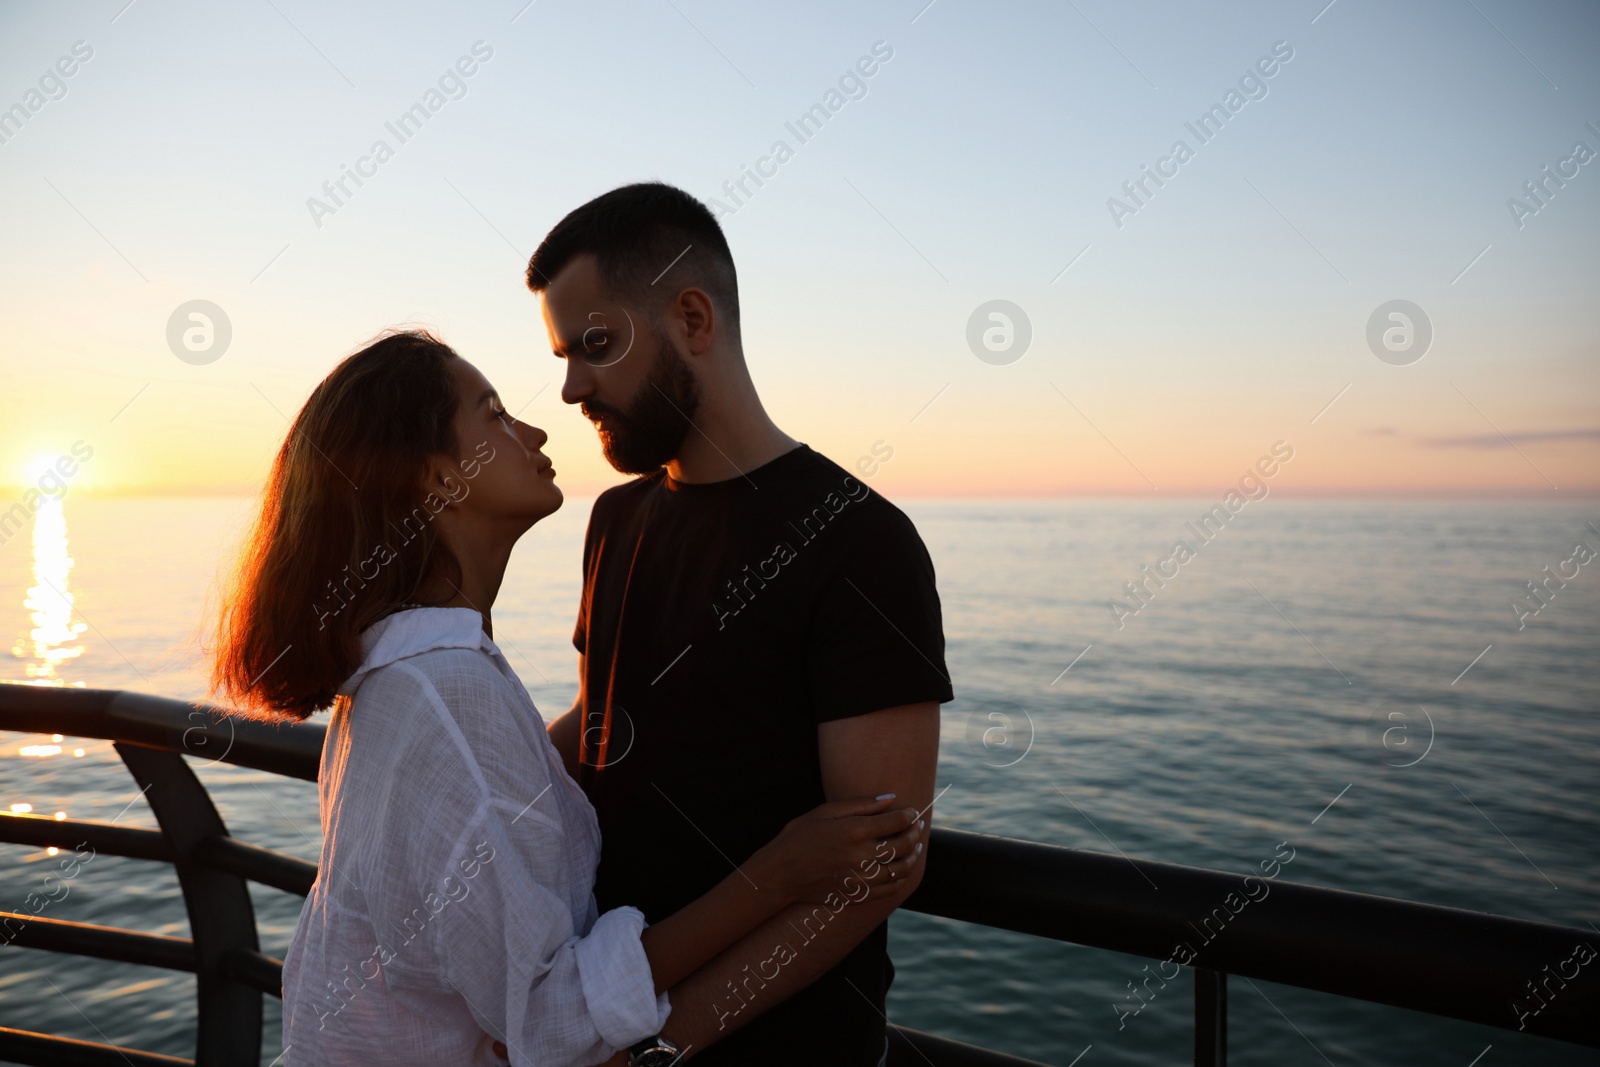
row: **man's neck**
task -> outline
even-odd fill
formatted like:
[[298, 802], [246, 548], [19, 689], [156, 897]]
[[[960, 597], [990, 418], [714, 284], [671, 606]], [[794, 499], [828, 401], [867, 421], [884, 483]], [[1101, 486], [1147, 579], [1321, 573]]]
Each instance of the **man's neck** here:
[[798, 447], [799, 442], [782, 431], [769, 417], [752, 389], [718, 403], [705, 396], [677, 457], [667, 463], [668, 473], [674, 481], [693, 484], [724, 481], [747, 474]]

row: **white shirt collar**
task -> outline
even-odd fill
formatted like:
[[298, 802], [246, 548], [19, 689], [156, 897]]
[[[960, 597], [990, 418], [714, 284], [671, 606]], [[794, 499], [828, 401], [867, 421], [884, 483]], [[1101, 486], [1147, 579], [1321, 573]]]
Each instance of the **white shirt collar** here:
[[361, 637], [363, 660], [360, 666], [338, 689], [340, 696], [353, 694], [367, 674], [383, 666], [432, 650], [450, 648], [482, 650], [498, 656], [498, 649], [484, 632], [482, 615], [474, 609], [455, 607], [426, 607], [403, 610], [385, 617], [363, 631]]

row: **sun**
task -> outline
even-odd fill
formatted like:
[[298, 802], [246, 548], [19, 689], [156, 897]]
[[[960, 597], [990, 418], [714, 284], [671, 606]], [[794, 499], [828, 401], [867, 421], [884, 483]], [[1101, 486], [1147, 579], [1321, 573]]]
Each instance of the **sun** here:
[[27, 476], [30, 481], [36, 482], [55, 468], [56, 458], [48, 454], [41, 453], [32, 457], [27, 464]]

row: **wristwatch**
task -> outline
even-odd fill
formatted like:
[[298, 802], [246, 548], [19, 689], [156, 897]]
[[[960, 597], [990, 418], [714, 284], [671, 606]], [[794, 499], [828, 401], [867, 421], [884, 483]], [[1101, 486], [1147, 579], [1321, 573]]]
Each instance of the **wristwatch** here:
[[636, 1044], [629, 1049], [629, 1067], [668, 1067], [677, 1061], [680, 1051], [674, 1043], [659, 1034]]

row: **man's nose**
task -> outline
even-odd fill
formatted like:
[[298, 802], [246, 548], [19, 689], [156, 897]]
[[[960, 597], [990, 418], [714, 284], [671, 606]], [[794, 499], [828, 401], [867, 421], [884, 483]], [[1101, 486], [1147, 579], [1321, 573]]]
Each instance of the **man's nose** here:
[[568, 404], [578, 404], [590, 398], [595, 393], [595, 384], [592, 372], [581, 360], [569, 358], [566, 363], [566, 372], [561, 391], [562, 400]]

